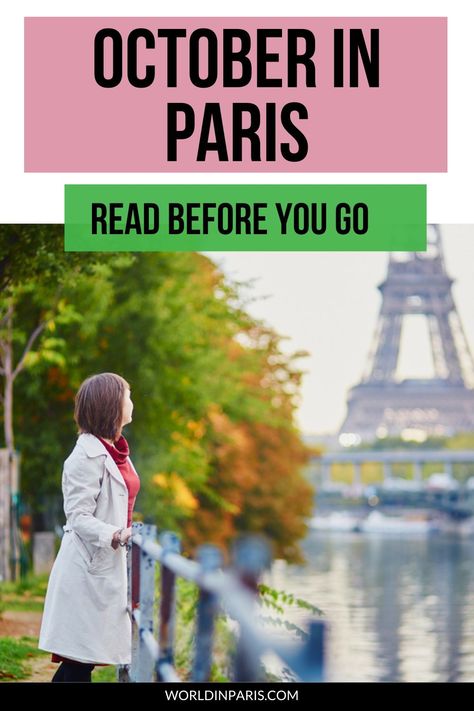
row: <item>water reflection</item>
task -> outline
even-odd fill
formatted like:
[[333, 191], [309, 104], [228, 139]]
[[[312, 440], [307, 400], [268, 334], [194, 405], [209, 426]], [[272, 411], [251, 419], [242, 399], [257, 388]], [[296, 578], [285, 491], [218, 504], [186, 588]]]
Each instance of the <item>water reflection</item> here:
[[[327, 665], [328, 680], [344, 681], [474, 681], [474, 542], [441, 536], [412, 538], [399, 538], [313, 531], [304, 543], [307, 564], [303, 566], [289, 566], [277, 560], [268, 581], [274, 588], [286, 590], [305, 599], [323, 609], [330, 626]], [[293, 609], [287, 616], [294, 622], [304, 625], [308, 613]]]

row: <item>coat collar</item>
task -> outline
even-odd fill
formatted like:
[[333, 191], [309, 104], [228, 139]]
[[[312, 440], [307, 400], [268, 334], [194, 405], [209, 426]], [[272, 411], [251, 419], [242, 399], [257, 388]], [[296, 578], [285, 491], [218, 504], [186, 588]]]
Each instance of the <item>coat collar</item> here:
[[100, 440], [95, 436], [89, 433], [81, 433], [78, 438], [77, 443], [81, 445], [88, 457], [91, 458], [106, 455], [105, 465], [110, 474], [120, 483], [126, 488], [127, 488], [123, 477], [114, 460]]

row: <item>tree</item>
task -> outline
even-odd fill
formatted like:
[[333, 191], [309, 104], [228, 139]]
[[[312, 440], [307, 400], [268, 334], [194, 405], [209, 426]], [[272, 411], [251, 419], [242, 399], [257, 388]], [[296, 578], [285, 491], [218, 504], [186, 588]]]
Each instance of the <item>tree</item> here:
[[[62, 298], [66, 286], [70, 289], [83, 274], [94, 275], [95, 263], [101, 258], [94, 255], [75, 253], [65, 253], [63, 247], [63, 227], [59, 225], [0, 225], [0, 282], [2, 289], [0, 299], [0, 370], [4, 383], [2, 401], [4, 413], [4, 431], [5, 445], [9, 451], [14, 452], [13, 401], [13, 388], [18, 375], [27, 368], [41, 360], [62, 364], [60, 352], [64, 342], [54, 335], [57, 326], [81, 319], [73, 305]], [[17, 318], [20, 309], [21, 317]]]
[[[301, 374], [295, 362], [302, 354], [283, 355], [280, 337], [248, 315], [238, 285], [229, 282], [210, 260], [197, 253], [115, 254], [113, 262], [103, 258], [64, 287], [60, 296], [73, 318], [56, 323], [54, 337], [61, 342], [54, 350], [62, 356], [54, 362], [39, 356], [16, 385], [20, 397], [14, 415], [24, 456], [23, 483], [33, 506], [38, 507], [38, 498], [59, 492], [60, 466], [74, 439], [72, 411], [74, 393], [83, 379], [94, 372], [111, 371], [120, 373], [130, 382], [135, 406], [133, 425], [125, 431], [143, 484], [136, 507], [146, 519], [157, 523], [160, 528], [182, 529], [190, 548], [211, 535], [225, 543], [240, 530], [255, 530], [259, 525], [275, 538], [278, 552], [297, 560], [297, 538], [304, 534], [304, 519], [311, 497], [300, 471], [306, 456], [293, 422]], [[265, 500], [267, 493], [259, 490], [259, 477], [271, 475], [259, 461], [269, 453], [282, 462], [271, 483], [279, 499], [295, 491], [295, 503], [288, 508], [288, 518], [278, 531], [270, 519], [279, 511]], [[23, 299], [17, 312], [23, 328], [30, 328], [32, 320], [30, 305]], [[39, 303], [44, 296], [37, 291]]]
[[[1, 225], [0, 230], [0, 375], [3, 379], [3, 391], [0, 396], [3, 413], [3, 430], [5, 445], [8, 453], [10, 490], [13, 484], [13, 473], [16, 459], [14, 425], [14, 386], [19, 375], [40, 360], [63, 365], [61, 352], [64, 342], [54, 334], [57, 326], [80, 318], [73, 306], [61, 298], [64, 288], [74, 283], [80, 274], [89, 273], [95, 258], [81, 254], [66, 254], [63, 249], [63, 227], [54, 225]], [[4, 532], [1, 540], [8, 541], [11, 534]], [[13, 511], [12, 522], [14, 527], [16, 515]], [[11, 498], [11, 490], [5, 494]], [[12, 539], [17, 539], [15, 530]]]

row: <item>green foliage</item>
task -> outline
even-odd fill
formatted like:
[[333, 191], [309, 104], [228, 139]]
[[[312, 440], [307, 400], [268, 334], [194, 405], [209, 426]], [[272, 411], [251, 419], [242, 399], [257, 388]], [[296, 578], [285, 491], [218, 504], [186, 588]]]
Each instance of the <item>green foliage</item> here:
[[[182, 678], [187, 679], [192, 668], [194, 653], [194, 634], [196, 623], [198, 596], [198, 589], [195, 584], [179, 578], [177, 584], [177, 625], [175, 659], [175, 665]], [[320, 616], [324, 615], [323, 611], [305, 600], [284, 591], [279, 591], [261, 583], [259, 587], [259, 602], [262, 608], [267, 608], [277, 613], [278, 616], [260, 614], [259, 618], [263, 623], [281, 630], [285, 630], [296, 636], [300, 640], [304, 641], [309, 637], [304, 630], [284, 617], [290, 607], [304, 610], [310, 614]], [[210, 680], [214, 682], [226, 682], [232, 678], [232, 665], [236, 647], [236, 638], [228, 623], [225, 614], [221, 613], [216, 617], [213, 653], [213, 661]], [[278, 677], [274, 677], [273, 681], [282, 681]], [[159, 574], [157, 580], [157, 588], [159, 591]]]
[[0, 582], [0, 589], [6, 593], [12, 593], [19, 596], [29, 596], [40, 597], [45, 595], [48, 582], [48, 575], [45, 574], [41, 575], [31, 575], [15, 582]]
[[[176, 587], [176, 627], [174, 657], [175, 666], [180, 676], [185, 680], [190, 678], [194, 659], [195, 632], [197, 616], [197, 608], [199, 596], [199, 588], [192, 582], [178, 577]], [[211, 667], [211, 681], [224, 682], [229, 680], [229, 664], [234, 644], [234, 638], [228, 627], [223, 614], [216, 616], [213, 655], [213, 663]], [[156, 577], [156, 600], [160, 600], [160, 571], [158, 567]]]
[[42, 612], [44, 603], [44, 598], [47, 588], [48, 576], [44, 575], [40, 576], [29, 576], [17, 582], [6, 582], [4, 581], [0, 583], [0, 617], [3, 610], [16, 610]]
[[304, 610], [314, 615], [323, 616], [324, 612], [319, 608], [305, 600], [284, 591], [279, 591], [261, 583], [259, 586], [260, 599], [259, 600], [262, 607], [270, 609], [277, 613], [278, 617], [265, 615], [259, 615], [262, 622], [281, 629], [285, 629], [300, 638], [304, 640], [308, 638], [307, 634], [302, 628], [286, 619], [281, 617], [286, 614], [286, 608], [293, 607]]
[[44, 653], [37, 649], [37, 638], [23, 636], [19, 639], [8, 637], [0, 638], [0, 681], [17, 681], [28, 678], [30, 674], [30, 662], [33, 657], [40, 656]]
[[283, 591], [279, 591], [271, 587], [264, 584], [259, 584], [259, 590], [262, 604], [272, 608], [279, 612], [284, 612], [283, 604], [289, 607], [296, 607], [310, 612], [315, 615], [321, 616], [325, 614], [321, 609], [305, 600], [294, 596], [293, 594]]
[[58, 280], [63, 269], [69, 268], [70, 260], [62, 249], [63, 227], [59, 225], [5, 225], [0, 225], [0, 290], [3, 292], [14, 284], [19, 284], [31, 279], [44, 278], [53, 282]]
[[117, 667], [114, 665], [111, 665], [103, 667], [96, 666], [92, 673], [91, 678], [93, 683], [112, 683], [117, 682]]

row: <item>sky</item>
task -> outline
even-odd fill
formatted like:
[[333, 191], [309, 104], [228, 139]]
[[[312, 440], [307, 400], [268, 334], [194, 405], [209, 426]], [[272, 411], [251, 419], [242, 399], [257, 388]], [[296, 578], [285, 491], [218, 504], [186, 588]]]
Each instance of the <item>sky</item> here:
[[[299, 362], [304, 371], [301, 404], [295, 418], [304, 434], [330, 433], [338, 430], [345, 414], [348, 389], [359, 382], [365, 367], [377, 320], [381, 297], [377, 287], [385, 278], [389, 254], [381, 252], [354, 253], [208, 252], [208, 256], [219, 265], [226, 275], [239, 281], [255, 280], [245, 293], [257, 300], [248, 305], [248, 311], [269, 324], [279, 333], [288, 337], [284, 349], [289, 351], [306, 350], [310, 355]], [[441, 229], [446, 264], [449, 276], [454, 279], [453, 294], [471, 350], [474, 353], [474, 225], [443, 225]], [[429, 376], [431, 358], [424, 318], [408, 317], [404, 326], [399, 362], [399, 377]]]

